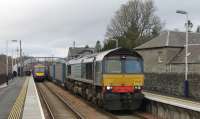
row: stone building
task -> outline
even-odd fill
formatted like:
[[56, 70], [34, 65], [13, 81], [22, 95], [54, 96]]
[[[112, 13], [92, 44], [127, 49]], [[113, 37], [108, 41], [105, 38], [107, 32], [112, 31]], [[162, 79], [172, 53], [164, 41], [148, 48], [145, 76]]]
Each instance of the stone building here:
[[1, 66], [0, 70], [0, 74], [6, 74], [6, 55], [1, 54], [0, 57], [0, 68]]
[[95, 48], [85, 47], [70, 47], [68, 53], [67, 60], [71, 60], [71, 59], [79, 57], [85, 55], [95, 53]]
[[[186, 36], [185, 32], [168, 31], [164, 31], [157, 37], [135, 48], [135, 50], [143, 56], [144, 60], [144, 71], [148, 73], [152, 72], [157, 73], [172, 72], [176, 72], [181, 73], [185, 71], [185, 36]], [[198, 33], [189, 33], [189, 46], [188, 62], [189, 72], [195, 73], [194, 72], [200, 73], [200, 34]]]

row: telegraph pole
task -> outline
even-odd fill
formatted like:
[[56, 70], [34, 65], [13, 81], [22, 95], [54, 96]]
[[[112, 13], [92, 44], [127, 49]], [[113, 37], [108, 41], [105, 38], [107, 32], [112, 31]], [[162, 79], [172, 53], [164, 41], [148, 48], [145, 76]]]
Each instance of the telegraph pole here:
[[21, 39], [20, 42], [20, 76], [22, 76], [22, 50]]
[[6, 75], [8, 78], [8, 40], [6, 40]]

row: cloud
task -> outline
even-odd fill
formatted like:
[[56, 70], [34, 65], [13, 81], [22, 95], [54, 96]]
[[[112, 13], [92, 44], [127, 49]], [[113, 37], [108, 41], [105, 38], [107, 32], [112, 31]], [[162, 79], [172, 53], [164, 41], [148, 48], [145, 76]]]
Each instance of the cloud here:
[[162, 20], [166, 22], [165, 28], [173, 30], [173, 29], [177, 28], [182, 31], [185, 31], [184, 23], [186, 22], [185, 16], [176, 13], [176, 10], [184, 10], [188, 12], [189, 14], [189, 19], [193, 22], [194, 26], [193, 30], [195, 31], [196, 27], [196, 26], [200, 24], [200, 18], [199, 14], [200, 6], [199, 8], [200, 1], [196, 0], [164, 0], [166, 1], [160, 0], [154, 0], [157, 8], [157, 13], [159, 17], [161, 17]]
[[[103, 0], [99, 1], [95, 0], [36, 0], [16, 0], [14, 1], [10, 0], [5, 1], [0, 1], [0, 47], [0, 51], [5, 52], [5, 40], [14, 40], [12, 39], [22, 40], [23, 51], [27, 54], [38, 56], [38, 55], [51, 56], [53, 52], [55, 56], [59, 56], [66, 57], [66, 52], [68, 47], [72, 46], [73, 41], [75, 41], [77, 46], [84, 46], [88, 43], [91, 47], [95, 44], [96, 40], [103, 40], [107, 25], [112, 17], [116, 10], [119, 9], [120, 5], [126, 2], [126, 0]], [[12, 47], [17, 47], [16, 45], [14, 46]], [[11, 45], [11, 43], [8, 44]]]
[[[72, 46], [74, 40], [76, 42], [76, 46], [84, 46], [87, 44], [90, 46], [94, 46], [97, 40], [103, 41], [106, 30], [107, 25], [109, 24], [111, 19], [122, 4], [126, 3], [129, 0], [1, 0], [0, 3], [0, 53], [5, 53], [5, 41], [14, 39], [18, 40], [22, 40], [23, 51], [27, 54], [35, 56], [53, 56], [51, 55], [57, 56], [66, 57], [67, 48]], [[165, 29], [172, 29], [177, 28], [184, 31], [184, 24], [185, 20], [184, 16], [179, 15], [174, 12], [178, 9], [182, 9], [189, 12], [189, 16], [194, 25], [200, 25], [199, 18], [199, 1], [195, 0], [169, 0], [165, 1], [161, 0], [154, 0], [157, 8], [156, 14], [166, 23]], [[9, 51], [11, 55], [11, 49], [15, 49], [20, 45], [9, 42], [10, 49]]]

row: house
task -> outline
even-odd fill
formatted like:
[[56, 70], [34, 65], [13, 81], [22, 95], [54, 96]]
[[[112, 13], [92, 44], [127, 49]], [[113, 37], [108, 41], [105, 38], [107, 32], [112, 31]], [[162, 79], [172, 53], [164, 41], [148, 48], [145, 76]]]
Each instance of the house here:
[[[176, 72], [180, 73], [185, 72], [185, 42], [186, 34], [185, 32], [169, 31], [164, 31], [157, 37], [135, 48], [135, 50], [143, 56], [144, 62], [144, 71], [147, 72], [153, 72], [157, 73], [168, 72]], [[188, 67], [189, 72], [195, 72], [200, 73], [200, 33], [189, 33], [189, 40], [188, 53], [189, 51], [188, 58]]]
[[1, 66], [0, 70], [0, 74], [6, 74], [6, 55], [1, 54], [0, 57], [0, 68]]
[[85, 47], [70, 47], [68, 53], [67, 60], [71, 60], [71, 59], [80, 57], [86, 55], [90, 54], [95, 53], [95, 48]]

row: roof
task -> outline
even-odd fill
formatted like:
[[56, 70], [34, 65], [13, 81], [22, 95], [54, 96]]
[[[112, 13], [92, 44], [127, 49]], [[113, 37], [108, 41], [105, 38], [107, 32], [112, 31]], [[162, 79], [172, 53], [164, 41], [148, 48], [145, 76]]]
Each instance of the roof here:
[[[169, 31], [165, 31], [163, 32], [157, 37], [137, 47], [134, 49], [139, 50], [152, 48], [165, 47], [184, 47], [185, 43], [185, 38], [186, 34], [185, 32]], [[200, 44], [200, 33], [189, 33], [189, 44]]]
[[89, 48], [81, 47], [77, 47], [73, 48], [75, 47], [70, 47], [69, 49], [68, 56], [74, 56], [82, 54], [84, 51], [92, 51], [93, 54], [95, 50], [95, 48]]
[[[109, 50], [103, 52], [91, 54], [89, 55], [85, 55], [85, 56], [73, 59], [67, 62], [67, 64], [71, 64], [82, 63], [93, 62], [94, 60], [97, 61], [102, 61], [106, 55], [110, 55], [112, 53], [121, 52], [125, 50], [127, 51], [127, 49], [123, 48], [117, 48]], [[134, 55], [138, 56], [136, 57], [141, 57], [142, 58], [138, 53], [134, 51], [134, 53], [133, 51]], [[128, 52], [130, 52], [129, 50]]]
[[105, 55], [106, 55], [111, 52], [116, 50], [120, 48], [116, 48], [114, 49], [108, 50], [103, 52], [91, 54], [89, 55], [85, 55], [85, 56], [73, 59], [68, 62], [70, 64], [74, 64], [82, 62], [84, 63], [89, 62], [91, 62], [95, 59], [93, 58], [97, 58], [94, 60], [98, 61], [102, 61]]
[[[188, 51], [190, 54], [188, 57], [188, 63], [200, 63], [200, 44], [198, 45], [189, 45], [188, 47]], [[172, 64], [185, 63], [185, 49], [184, 49], [175, 57], [174, 57], [172, 61], [169, 62]]]

